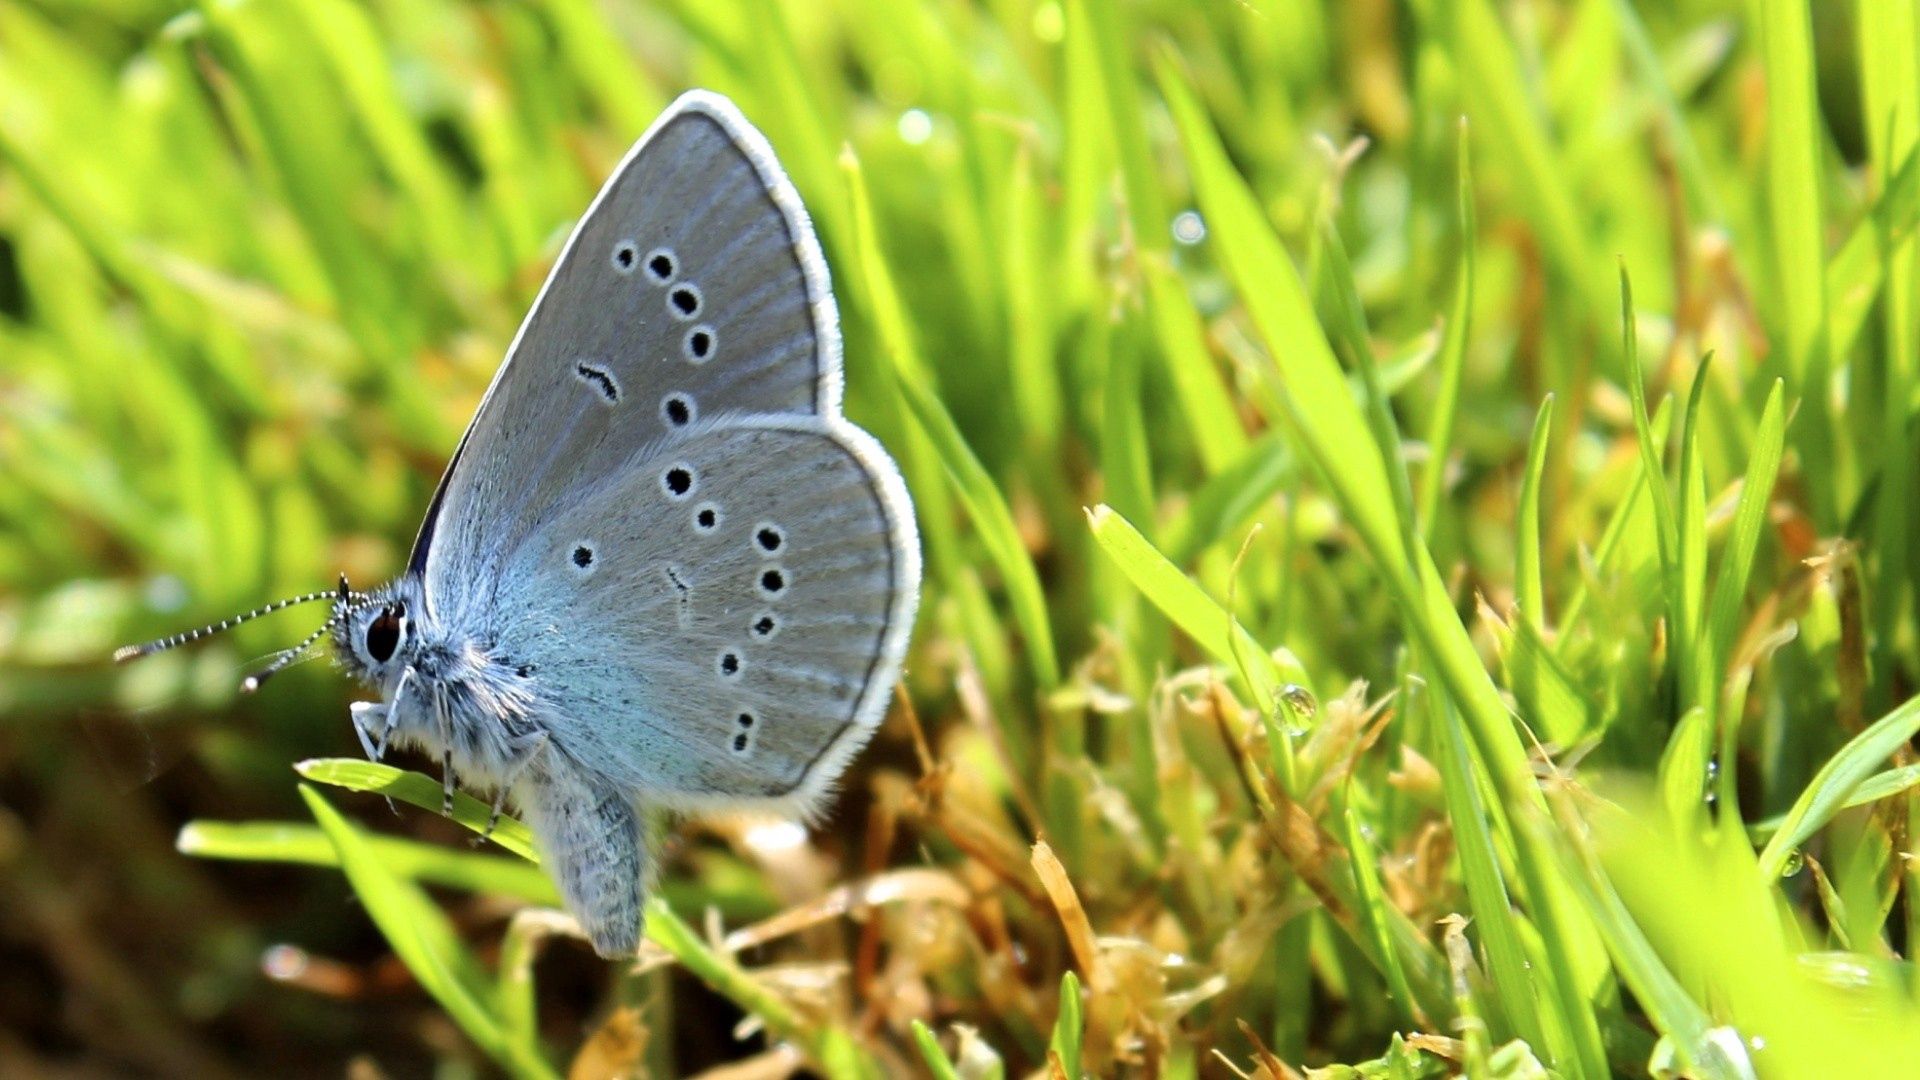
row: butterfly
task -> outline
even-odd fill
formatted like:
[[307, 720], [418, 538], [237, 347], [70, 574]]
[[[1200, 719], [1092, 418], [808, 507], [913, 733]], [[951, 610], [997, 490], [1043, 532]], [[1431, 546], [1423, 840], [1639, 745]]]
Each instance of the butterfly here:
[[494, 822], [510, 797], [524, 815], [567, 907], [603, 957], [635, 954], [650, 869], [645, 811], [813, 814], [884, 716], [916, 615], [921, 565], [913, 507], [899, 472], [878, 441], [842, 417], [841, 337], [827, 267], [807, 213], [765, 139], [725, 97], [695, 90], [675, 100], [632, 148], [579, 221], [536, 299], [432, 497], [402, 576], [366, 593], [340, 587], [279, 602], [212, 626], [119, 651], [122, 661], [172, 647], [295, 603], [331, 600], [327, 622], [242, 685], [249, 692], [328, 636], [338, 661], [381, 698], [351, 706], [353, 727], [370, 758], [404, 746], [440, 756], [448, 813], [457, 779], [494, 793]]

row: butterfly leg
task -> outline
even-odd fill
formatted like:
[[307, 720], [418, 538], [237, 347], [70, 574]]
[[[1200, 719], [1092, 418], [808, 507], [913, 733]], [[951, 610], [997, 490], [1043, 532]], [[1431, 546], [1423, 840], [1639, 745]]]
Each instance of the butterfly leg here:
[[379, 736], [375, 742], [375, 749], [372, 756], [377, 761], [382, 759], [397, 716], [403, 703], [413, 675], [413, 668], [409, 667], [403, 670], [393, 693], [391, 702], [385, 706], [382, 717], [383, 723]]
[[484, 830], [473, 842], [476, 847], [490, 839], [502, 815], [504, 802], [515, 784], [525, 773], [527, 769], [549, 745], [549, 735], [545, 731], [527, 740], [527, 747], [513, 763], [499, 784], [492, 804], [488, 821]]
[[545, 861], [561, 891], [566, 904], [600, 955], [610, 959], [632, 957], [637, 952], [641, 930], [646, 852], [642, 821], [628, 794], [580, 769], [558, 754], [545, 754], [533, 777], [523, 784], [521, 800]]
[[434, 711], [437, 722], [442, 761], [443, 785], [442, 815], [451, 818], [453, 813], [456, 780], [453, 765], [453, 739], [452, 720], [445, 702], [439, 695], [434, 695]]
[[[369, 761], [379, 762], [383, 755], [387, 733], [391, 730], [390, 707], [384, 703], [354, 702], [350, 704], [350, 717], [356, 735]], [[397, 817], [399, 813], [391, 797], [386, 797], [385, 802]], [[373, 733], [378, 730], [377, 740]]]
[[388, 709], [386, 705], [367, 702], [352, 702], [350, 706], [350, 716], [355, 733], [369, 761], [379, 761], [382, 756], [383, 746], [376, 745], [374, 732], [378, 731], [383, 741], [385, 736]]

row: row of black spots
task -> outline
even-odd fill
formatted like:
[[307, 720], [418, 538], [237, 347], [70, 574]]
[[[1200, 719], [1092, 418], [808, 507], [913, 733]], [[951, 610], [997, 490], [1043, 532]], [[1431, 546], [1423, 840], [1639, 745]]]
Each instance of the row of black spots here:
[[648, 276], [657, 284], [667, 284], [675, 278], [679, 269], [677, 257], [670, 247], [657, 247], [642, 256], [636, 243], [628, 238], [615, 242], [610, 256], [612, 267], [617, 273], [628, 275], [643, 267]]
[[[658, 247], [642, 256], [632, 240], [621, 240], [614, 247], [611, 259], [615, 271], [628, 276], [642, 267], [657, 286], [674, 285], [680, 270], [678, 260], [671, 248]], [[704, 298], [697, 284], [690, 282], [680, 282], [668, 291], [667, 298], [668, 314], [681, 321], [690, 321], [699, 317], [704, 306]], [[683, 358], [691, 364], [703, 364], [713, 356], [717, 343], [714, 328], [705, 322], [688, 329], [681, 342]]]

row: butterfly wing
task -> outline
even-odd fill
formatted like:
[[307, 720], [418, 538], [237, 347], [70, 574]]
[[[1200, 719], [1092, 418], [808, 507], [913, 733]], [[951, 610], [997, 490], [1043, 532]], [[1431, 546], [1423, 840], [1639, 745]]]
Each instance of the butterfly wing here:
[[431, 504], [410, 560], [410, 571], [423, 576], [428, 605], [444, 615], [462, 600], [490, 606], [499, 567], [557, 508], [613, 463], [706, 417], [729, 413], [836, 416], [840, 406], [840, 338], [827, 272], [806, 212], [763, 137], [723, 98], [697, 90], [678, 99], [636, 143], [579, 222], [508, 352]]
[[501, 628], [498, 650], [533, 665], [540, 696], [558, 715], [580, 719], [552, 736], [563, 751], [657, 804], [683, 810], [750, 805], [807, 812], [883, 716], [913, 620], [920, 568], [910, 505], [894, 466], [863, 432], [829, 418], [733, 417], [685, 434], [610, 475], [589, 497], [566, 509], [504, 568], [500, 607], [516, 616]]
[[[556, 750], [600, 782], [679, 810], [752, 804], [783, 810], [809, 810], [884, 714], [916, 607], [920, 566], [911, 508], [896, 468], [872, 439], [841, 418], [839, 328], [823, 261], [804, 210], [761, 136], [725, 100], [697, 91], [678, 100], [637, 144], [581, 220], [521, 330], [436, 494], [412, 557], [431, 615], [530, 672]], [[595, 800], [542, 816], [569, 821]]]

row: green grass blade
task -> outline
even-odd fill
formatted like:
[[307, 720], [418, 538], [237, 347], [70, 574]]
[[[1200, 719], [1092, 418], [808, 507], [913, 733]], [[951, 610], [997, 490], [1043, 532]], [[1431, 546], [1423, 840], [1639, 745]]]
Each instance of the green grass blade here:
[[1437, 761], [1449, 819], [1453, 821], [1461, 871], [1471, 912], [1485, 953], [1494, 988], [1516, 1033], [1534, 1046], [1546, 1046], [1545, 1033], [1537, 1008], [1544, 989], [1526, 953], [1500, 865], [1492, 823], [1500, 810], [1486, 803], [1468, 744], [1455, 711], [1443, 700], [1433, 701]]
[[878, 335], [891, 361], [894, 384], [919, 427], [935, 447], [961, 501], [973, 521], [979, 538], [1003, 578], [1013, 616], [1025, 637], [1025, 649], [1035, 680], [1044, 691], [1060, 682], [1060, 671], [1044, 591], [1002, 494], [949, 413], [929, 385], [907, 315], [877, 239], [870, 200], [857, 159], [848, 154], [841, 159], [851, 204], [853, 248], [871, 305]]
[[1888, 268], [1902, 246], [1910, 241], [1920, 220], [1920, 150], [1909, 150], [1884, 186], [1870, 211], [1854, 226], [1825, 269], [1832, 325], [1828, 335], [1835, 355], [1845, 356], [1853, 349], [1887, 278]]
[[1058, 1011], [1049, 1044], [1050, 1056], [1056, 1057], [1067, 1077], [1076, 1078], [1082, 1076], [1081, 1057], [1083, 1026], [1081, 988], [1077, 975], [1071, 969], [1062, 974]]
[[1549, 394], [1538, 410], [1529, 444], [1526, 468], [1516, 515], [1517, 532], [1515, 551], [1515, 596], [1521, 619], [1537, 629], [1545, 630], [1546, 618], [1542, 566], [1540, 491], [1545, 471], [1546, 457], [1551, 432], [1554, 398]]
[[1618, 21], [1621, 44], [1638, 84], [1653, 97], [1661, 118], [1661, 133], [1673, 151], [1675, 166], [1694, 211], [1710, 223], [1725, 225], [1729, 220], [1713, 180], [1645, 27], [1632, 0], [1614, 0], [1613, 12]]
[[1847, 799], [1845, 805], [1851, 807], [1866, 805], [1906, 791], [1920, 784], [1920, 764], [1911, 764], [1877, 773], [1861, 782]]
[[[548, 875], [525, 858], [490, 855], [381, 836], [364, 838], [383, 866], [400, 878], [453, 888], [518, 897], [532, 903], [554, 905], [561, 901]], [[340, 866], [338, 852], [326, 834], [315, 827], [290, 823], [194, 821], [182, 828], [175, 843], [180, 852], [204, 858], [246, 861], [269, 861], [331, 867]]]
[[1270, 655], [1231, 615], [1186, 575], [1166, 559], [1123, 516], [1103, 504], [1087, 511], [1089, 526], [1098, 544], [1150, 602], [1218, 662], [1233, 668], [1244, 662], [1256, 704], [1263, 714], [1272, 712], [1283, 680]]
[[[1106, 118], [1126, 189], [1125, 198], [1135, 242], [1148, 251], [1164, 251], [1169, 238], [1169, 217], [1163, 206], [1162, 187], [1155, 174], [1145, 121], [1147, 114], [1140, 101], [1129, 50], [1130, 39], [1125, 24], [1132, 9], [1099, 0], [1071, 0], [1084, 15], [1084, 19], [1069, 18], [1069, 22], [1086, 26], [1093, 35], [1101, 91], [1108, 113]], [[1089, 116], [1081, 122], [1094, 122]]]
[[1342, 237], [1329, 218], [1321, 217], [1318, 233], [1320, 242], [1319, 289], [1333, 315], [1333, 332], [1330, 336], [1336, 355], [1360, 373], [1365, 395], [1367, 425], [1385, 468], [1408, 561], [1415, 559], [1415, 513], [1412, 492], [1398, 430], [1375, 358], [1361, 300]]
[[1623, 262], [1619, 274], [1626, 371], [1635, 432], [1652, 499], [1663, 585], [1668, 589], [1667, 601], [1670, 609], [1679, 601], [1672, 585], [1677, 581], [1677, 527], [1672, 495], [1667, 482], [1663, 455], [1655, 440], [1646, 400], [1645, 379], [1639, 355], [1637, 325], [1630, 278]]
[[[443, 804], [443, 783], [416, 772], [406, 771], [380, 763], [355, 759], [311, 759], [295, 764], [295, 770], [306, 779], [351, 790], [376, 793], [439, 814]], [[503, 815], [492, 835], [492, 840], [503, 848], [526, 859], [537, 861], [530, 830], [518, 820]], [[461, 792], [455, 792], [453, 820], [478, 834], [484, 832], [491, 813], [491, 806]]]
[[1528, 216], [1553, 267], [1584, 297], [1596, 321], [1606, 308], [1592, 243], [1566, 168], [1561, 163], [1539, 101], [1523, 77], [1529, 66], [1519, 57], [1512, 38], [1489, 0], [1453, 0], [1439, 5], [1445, 25], [1440, 36], [1457, 66], [1469, 116], [1492, 152], [1484, 156], [1505, 162], [1515, 173], [1510, 189]]
[[1152, 259], [1144, 259], [1142, 268], [1156, 343], [1199, 456], [1210, 476], [1217, 476], [1244, 456], [1250, 441], [1234, 406], [1217, 364], [1208, 351], [1200, 316], [1187, 292], [1187, 286], [1168, 264]]
[[[1675, 572], [1678, 579], [1671, 592], [1677, 598], [1671, 647], [1684, 695], [1691, 695], [1696, 687], [1711, 687], [1715, 676], [1699, 655], [1704, 611], [1707, 572], [1704, 469], [1699, 448], [1700, 434], [1700, 411], [1710, 367], [1711, 353], [1699, 365], [1688, 398], [1682, 432]], [[1705, 701], [1711, 710], [1711, 693]]]
[[914, 1043], [933, 1080], [961, 1080], [959, 1071], [940, 1046], [936, 1034], [923, 1022], [916, 1018], [911, 1021], [911, 1032]]
[[647, 937], [713, 990], [764, 1023], [773, 1035], [803, 1045], [816, 1063], [838, 1066], [829, 1070], [828, 1075], [841, 1075], [850, 1070], [859, 1073], [870, 1073], [873, 1065], [843, 1038], [839, 1028], [813, 1022], [745, 970], [732, 957], [714, 949], [657, 897], [648, 899], [645, 916]]
[[1394, 913], [1390, 912], [1380, 876], [1377, 850], [1367, 835], [1354, 808], [1349, 805], [1342, 816], [1345, 827], [1345, 837], [1353, 873], [1357, 904], [1355, 910], [1363, 932], [1368, 935], [1379, 955], [1381, 969], [1394, 1003], [1405, 1023], [1416, 1024], [1420, 1023], [1419, 1004], [1412, 991], [1401, 955], [1392, 931]]
[[[1386, 466], [1309, 305], [1301, 279], [1170, 59], [1161, 58], [1159, 80], [1180, 132], [1194, 182], [1228, 271], [1268, 347], [1286, 416], [1366, 547], [1449, 694], [1464, 713], [1502, 801], [1518, 813], [1545, 806], [1509, 714], [1424, 547], [1409, 557]], [[1568, 913], [1556, 908], [1545, 853], [1527, 850], [1517, 860], [1544, 934], [1579, 942], [1550, 952], [1553, 999], [1566, 1043], [1558, 1047], [1560, 1068], [1599, 1078], [1608, 1072], [1596, 1022], [1571, 968], [1571, 955], [1587, 953], [1592, 928], [1559, 922]]]
[[1447, 462], [1452, 454], [1474, 301], [1477, 237], [1468, 122], [1463, 116], [1457, 130], [1457, 215], [1461, 241], [1455, 289], [1446, 321], [1438, 362], [1439, 379], [1433, 397], [1432, 416], [1428, 433], [1428, 462], [1422, 474], [1420, 517], [1426, 539], [1430, 544], [1435, 534], [1441, 499], [1445, 490]]
[[1595, 722], [1591, 703], [1576, 684], [1573, 675], [1558, 658], [1541, 630], [1522, 618], [1509, 625], [1488, 614], [1522, 717], [1539, 738], [1560, 748], [1571, 747], [1590, 733]]
[[1766, 85], [1765, 235], [1772, 254], [1772, 284], [1782, 334], [1784, 373], [1809, 412], [1799, 439], [1815, 520], [1825, 529], [1837, 526], [1843, 503], [1838, 487], [1836, 435], [1826, 386], [1831, 364], [1840, 360], [1828, 343], [1823, 225], [1822, 155], [1826, 144], [1818, 106], [1810, 10], [1806, 0], [1749, 0], [1747, 7], [1756, 34]]
[[[1748, 463], [1732, 525], [1723, 548], [1721, 563], [1710, 600], [1706, 628], [1706, 654], [1700, 661], [1715, 684], [1722, 676], [1719, 668], [1726, 663], [1739, 627], [1741, 608], [1784, 449], [1785, 416], [1782, 381], [1775, 380], [1748, 452]], [[1713, 695], [1710, 685], [1701, 701], [1706, 704]]]
[[451, 924], [422, 890], [392, 874], [363, 835], [310, 787], [302, 784], [299, 792], [339, 855], [341, 866], [357, 898], [417, 980], [476, 1043], [514, 1077], [558, 1077], [551, 1067], [525, 1046], [508, 1039], [491, 1002], [491, 994], [474, 959], [461, 944]]
[[1759, 856], [1758, 869], [1764, 880], [1779, 877], [1793, 852], [1828, 823], [1865, 779], [1920, 730], [1920, 696], [1904, 703], [1847, 742], [1819, 771], [1798, 797]]
[[1683, 714], [1667, 744], [1659, 765], [1659, 783], [1667, 810], [1678, 824], [1697, 822], [1705, 806], [1704, 798], [1708, 779], [1708, 766], [1715, 750], [1715, 731], [1710, 710], [1697, 704]]
[[1810, 14], [1806, 0], [1748, 0], [1767, 85], [1765, 186], [1767, 213], [1767, 239], [1772, 248], [1775, 283], [1785, 335], [1787, 373], [1804, 394], [1813, 395], [1804, 385], [1824, 348], [1821, 338], [1825, 331], [1824, 247], [1821, 237], [1822, 190], [1820, 160], [1824, 139], [1816, 101], [1815, 70]]

